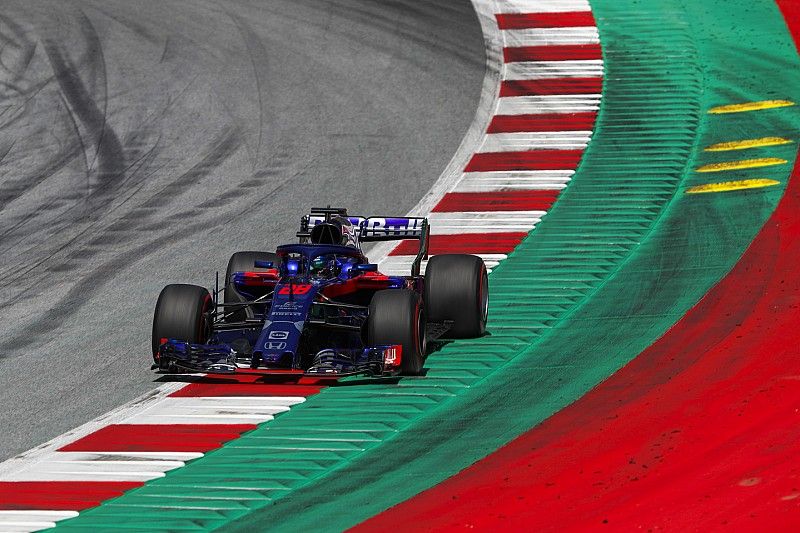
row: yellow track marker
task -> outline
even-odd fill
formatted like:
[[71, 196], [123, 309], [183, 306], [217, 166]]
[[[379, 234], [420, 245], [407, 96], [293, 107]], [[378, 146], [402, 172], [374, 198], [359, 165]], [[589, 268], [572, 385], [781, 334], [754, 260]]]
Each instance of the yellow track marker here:
[[750, 159], [709, 164], [696, 168], [697, 172], [705, 173], [706, 172], [715, 172], [736, 170], [761, 167], [784, 164], [788, 162], [787, 160], [776, 158], [760, 158], [756, 159]]
[[764, 137], [762, 138], [741, 140], [719, 143], [708, 146], [704, 151], [727, 151], [747, 149], [789, 144], [794, 141], [780, 137]]
[[732, 181], [725, 182], [706, 184], [692, 187], [686, 190], [686, 194], [712, 193], [746, 189], [758, 188], [772, 186], [779, 184], [779, 181], [768, 179], [750, 179], [746, 180]]
[[708, 113], [715, 114], [735, 113], [761, 110], [795, 105], [794, 102], [786, 100], [767, 100], [763, 101], [718, 106], [710, 109]]

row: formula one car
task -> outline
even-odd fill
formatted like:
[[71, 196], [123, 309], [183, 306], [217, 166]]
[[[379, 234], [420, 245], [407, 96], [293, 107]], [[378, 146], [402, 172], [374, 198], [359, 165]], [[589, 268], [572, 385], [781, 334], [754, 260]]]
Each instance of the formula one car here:
[[[488, 277], [483, 260], [477, 256], [453, 254], [431, 256], [424, 276], [420, 275], [422, 261], [428, 258], [429, 227], [427, 218], [349, 217], [345, 208], [316, 208], [302, 218], [298, 243], [279, 246], [275, 252], [235, 252], [229, 260], [222, 291], [217, 285], [212, 294], [201, 286], [182, 284], [167, 285], [161, 292], [156, 305], [152, 337], [154, 369], [164, 372], [232, 373], [258, 370], [264, 373], [301, 373], [311, 376], [335, 377], [351, 375], [379, 376], [394, 375], [419, 375], [422, 371], [429, 341], [445, 338], [479, 337], [485, 333], [488, 309]], [[382, 275], [362, 252], [361, 242], [414, 239], [420, 242], [409, 276]]]

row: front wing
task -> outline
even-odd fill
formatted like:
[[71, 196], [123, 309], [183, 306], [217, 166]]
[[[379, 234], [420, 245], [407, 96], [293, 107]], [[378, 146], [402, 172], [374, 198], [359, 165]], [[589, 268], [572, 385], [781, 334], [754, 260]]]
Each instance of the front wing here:
[[[242, 364], [243, 356], [226, 344], [215, 345], [193, 344], [168, 338], [159, 348], [158, 362], [153, 368], [165, 372], [191, 372], [215, 374], [233, 374], [246, 369], [256, 368], [263, 373], [285, 374], [290, 369], [273, 367], [259, 368], [250, 364]], [[402, 354], [402, 345], [391, 345], [349, 350], [325, 349], [317, 353], [311, 366], [303, 372], [307, 376], [332, 378], [357, 375], [370, 376], [396, 376], [400, 370]]]

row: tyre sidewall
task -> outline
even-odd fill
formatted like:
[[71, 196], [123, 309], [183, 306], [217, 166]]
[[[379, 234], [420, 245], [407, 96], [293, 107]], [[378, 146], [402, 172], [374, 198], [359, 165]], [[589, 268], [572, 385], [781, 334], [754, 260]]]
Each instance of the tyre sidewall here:
[[161, 292], [157, 301], [153, 320], [152, 339], [152, 346], [154, 357], [157, 353], [162, 338], [168, 338], [193, 343], [204, 343], [209, 339], [211, 326], [207, 321], [206, 314], [214, 303], [209, 293], [205, 288], [193, 285], [183, 284], [173, 284], [165, 287]]
[[431, 257], [426, 268], [424, 297], [428, 320], [435, 322], [454, 321], [447, 335], [454, 338], [468, 338], [482, 336], [486, 330], [488, 294], [488, 279], [485, 264], [480, 257], [464, 254], [444, 254]]
[[368, 346], [402, 344], [401, 367], [401, 373], [405, 375], [419, 375], [423, 369], [426, 347], [425, 331], [426, 323], [423, 302], [419, 295], [413, 291], [405, 289], [392, 289], [375, 292], [369, 307], [369, 316], [367, 326], [367, 342]]

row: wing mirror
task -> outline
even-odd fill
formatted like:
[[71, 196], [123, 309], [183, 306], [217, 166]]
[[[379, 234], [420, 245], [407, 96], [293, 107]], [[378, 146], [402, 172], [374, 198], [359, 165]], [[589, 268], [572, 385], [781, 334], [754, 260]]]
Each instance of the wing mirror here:
[[253, 265], [257, 268], [262, 268], [269, 269], [274, 268], [274, 263], [271, 261], [267, 261], [255, 260]]
[[368, 263], [366, 264], [361, 264], [353, 265], [349, 271], [350, 277], [354, 277], [362, 273], [367, 272], [376, 272], [378, 269], [378, 264], [373, 264]]

